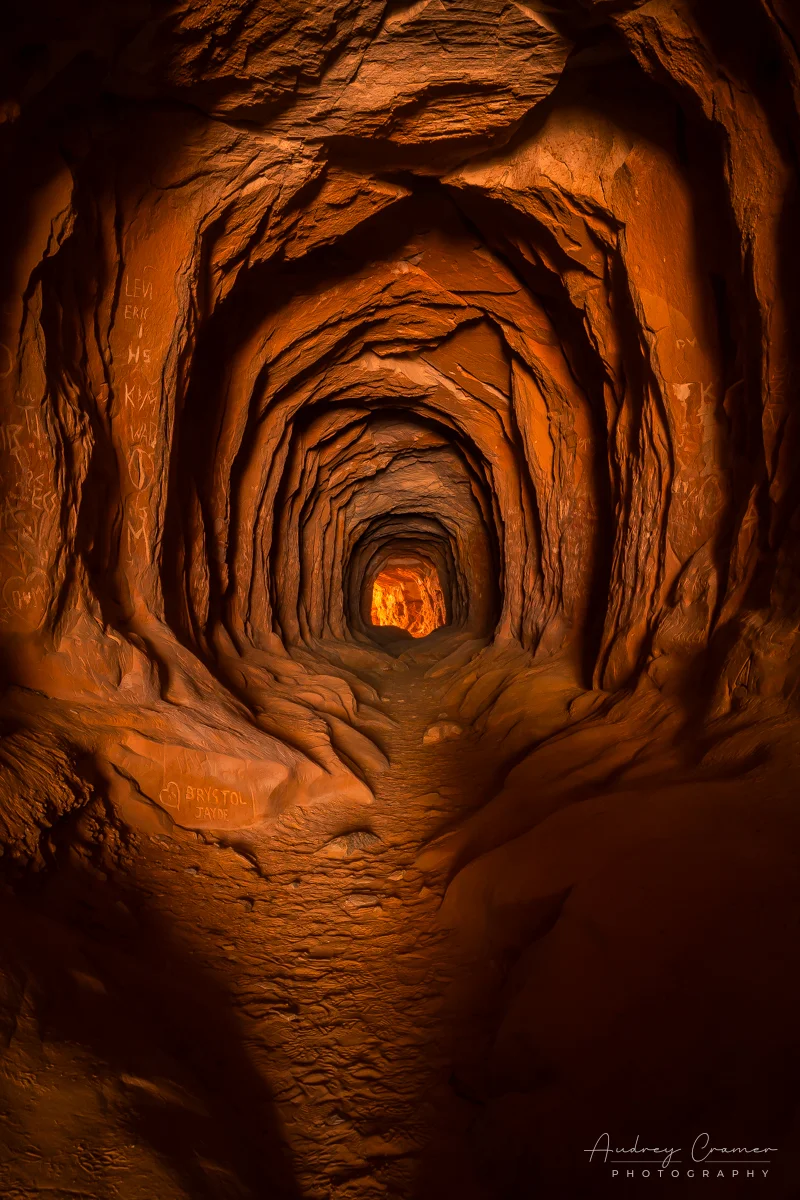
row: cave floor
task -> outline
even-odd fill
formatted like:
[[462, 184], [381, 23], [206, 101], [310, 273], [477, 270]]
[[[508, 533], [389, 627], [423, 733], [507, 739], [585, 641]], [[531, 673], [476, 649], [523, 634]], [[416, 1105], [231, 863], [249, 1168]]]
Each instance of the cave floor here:
[[[452, 740], [423, 744], [424, 733], [443, 716], [440, 683], [426, 679], [422, 668], [392, 675], [382, 689], [386, 710], [398, 724], [388, 748], [391, 767], [372, 781], [376, 802], [365, 823], [382, 840], [335, 860], [316, 850], [324, 836], [325, 815], [306, 809], [277, 830], [262, 860], [275, 892], [263, 915], [268, 951], [265, 973], [282, 985], [279, 1005], [266, 1020], [264, 1045], [271, 1047], [277, 1101], [304, 1194], [324, 1196], [416, 1195], [423, 1182], [435, 1195], [437, 1178], [453, 1185], [463, 1171], [459, 1154], [472, 1106], [449, 1085], [450, 1064], [477, 1035], [476, 1011], [491, 988], [491, 972], [467, 969], [436, 919], [445, 879], [421, 871], [415, 864], [422, 843], [481, 802], [494, 781], [494, 759], [467, 733]], [[473, 1180], [460, 1180], [460, 1195], [479, 1195]]]
[[[434, 655], [377, 656], [369, 678], [387, 725], [380, 741], [389, 766], [370, 775], [371, 804], [352, 795], [289, 807], [273, 821], [234, 833], [130, 829], [101, 795], [52, 827], [45, 871], [0, 893], [0, 1041], [0, 1178], [8, 1200], [49, 1195], [115, 1200], [245, 1200], [249, 1197], [495, 1200], [505, 1186], [481, 1175], [483, 1147], [473, 1130], [506, 1128], [505, 1093], [521, 1108], [519, 1137], [572, 1170], [577, 1117], [590, 1123], [611, 1097], [624, 1117], [629, 1073], [621, 1048], [640, 1057], [653, 1026], [672, 1032], [674, 1051], [640, 1066], [650, 1096], [683, 1094], [687, 1055], [704, 1070], [708, 1029], [719, 1027], [720, 996], [743, 995], [727, 1019], [767, 999], [775, 1028], [795, 1026], [791, 997], [774, 1013], [776, 989], [759, 981], [786, 974], [784, 938], [760, 914], [795, 907], [797, 818], [794, 779], [795, 727], [759, 710], [730, 715], [694, 744], [687, 743], [684, 718], [662, 706], [653, 690], [625, 698], [609, 713], [600, 694], [582, 691], [562, 663], [536, 664], [496, 645], [453, 668]], [[531, 1017], [559, 1072], [536, 1076], [516, 1039]], [[681, 1011], [684, 963], [698, 944], [709, 1017], [693, 1003]], [[764, 1058], [757, 1046], [752, 1061], [743, 1055], [736, 1095], [755, 1094]], [[608, 1023], [601, 999], [624, 986], [629, 999], [624, 1029]], [[596, 1066], [584, 1089], [569, 1066], [587, 1052]], [[716, 1120], [719, 1103], [712, 1076], [700, 1101]], [[674, 989], [652, 1000], [653, 962]], [[758, 959], [753, 969], [738, 951], [741, 940]], [[496, 1017], [508, 1003], [517, 1005], [503, 1027]]]
[[[21, 912], [10, 914], [6, 929], [16, 928], [15, 954], [27, 983], [0, 1085], [1, 1108], [14, 1114], [5, 1165], [21, 1195], [54, 1186], [80, 1196], [159, 1197], [289, 1194], [307, 1197], [484, 1196], [463, 1154], [473, 1109], [468, 1080], [451, 1078], [452, 1065], [480, 1055], [482, 1019], [500, 980], [495, 962], [470, 958], [437, 919], [446, 881], [444, 870], [422, 870], [415, 864], [422, 846], [483, 802], [498, 785], [498, 748], [466, 727], [459, 736], [445, 698], [452, 675], [430, 679], [426, 662], [383, 669], [378, 680], [383, 709], [396, 726], [383, 743], [391, 765], [371, 780], [375, 803], [350, 811], [314, 806], [288, 809], [274, 826], [224, 843], [211, 834], [139, 835], [124, 871], [113, 872], [75, 851]], [[422, 741], [444, 719], [448, 739]]]

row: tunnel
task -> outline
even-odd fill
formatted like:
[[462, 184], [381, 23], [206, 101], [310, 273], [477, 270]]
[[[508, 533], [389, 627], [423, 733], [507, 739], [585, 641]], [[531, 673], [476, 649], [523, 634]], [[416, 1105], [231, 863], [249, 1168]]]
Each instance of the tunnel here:
[[793, 0], [564, 0], [124, 0], [9, 0], [0, 16], [0, 411], [0, 1196], [130, 1200], [600, 1200], [626, 1194], [800, 1196], [798, 928], [800, 924], [800, 531], [797, 268], [800, 264], [800, 16]]
[[412, 553], [391, 555], [384, 562], [380, 570], [373, 580], [370, 607], [370, 622], [375, 627], [390, 627], [404, 629], [414, 638], [424, 637], [447, 624], [447, 606], [438, 570], [426, 554]]

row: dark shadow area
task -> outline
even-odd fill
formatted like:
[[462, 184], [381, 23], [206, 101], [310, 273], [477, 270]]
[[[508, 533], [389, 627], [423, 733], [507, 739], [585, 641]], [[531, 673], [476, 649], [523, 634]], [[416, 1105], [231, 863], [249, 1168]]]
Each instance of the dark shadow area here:
[[[105, 878], [94, 869], [75, 865], [74, 861], [61, 863], [43, 882], [6, 889], [0, 901], [0, 968], [8, 979], [17, 980], [32, 999], [41, 1043], [75, 1046], [79, 1068], [86, 1054], [107, 1069], [111, 1091], [124, 1087], [131, 1103], [124, 1118], [131, 1136], [152, 1150], [190, 1198], [217, 1200], [299, 1200], [288, 1153], [282, 1140], [268, 1084], [253, 1064], [226, 984], [199, 961], [201, 956], [172, 930], [168, 916], [135, 883], [132, 875]], [[88, 1125], [85, 1136], [91, 1153], [92, 1129]]]
[[[770, 849], [741, 781], [749, 766], [742, 763], [727, 781], [688, 781], [659, 795], [662, 779], [621, 794], [610, 787], [594, 788], [559, 835], [531, 845], [526, 865], [511, 852], [495, 869], [494, 889], [503, 890], [499, 877], [520, 872], [515, 901], [493, 907], [475, 964], [465, 960], [449, 998], [448, 1021], [474, 1030], [474, 1040], [459, 1040], [417, 1179], [415, 1200], [457, 1196], [473, 1200], [514, 1200], [526, 1196], [557, 1200], [599, 1200], [620, 1195], [703, 1196], [792, 1200], [797, 1196], [798, 1126], [794, 1079], [799, 1055], [794, 1014], [800, 978], [787, 931], [797, 926], [798, 909], [777, 833]], [[570, 862], [583, 843], [591, 847], [592, 869], [573, 884], [550, 892], [535, 882], [550, 869], [542, 857]], [[660, 1161], [642, 1150], [617, 1164], [585, 1154], [607, 1130], [611, 1147], [675, 1147], [675, 1161], [659, 1176]], [[626, 845], [598, 834], [598, 792], [631, 836]], [[703, 1160], [704, 1146], [760, 1148], [739, 1169], [732, 1148]], [[642, 807], [655, 803], [662, 809], [657, 835], [638, 825]], [[473, 972], [486, 971], [486, 987], [468, 998], [466, 979]], [[722, 810], [731, 826], [723, 836], [718, 829]], [[772, 918], [777, 908], [784, 914], [780, 929]], [[469, 883], [458, 899], [467, 905]], [[488, 874], [472, 884], [487, 887]]]

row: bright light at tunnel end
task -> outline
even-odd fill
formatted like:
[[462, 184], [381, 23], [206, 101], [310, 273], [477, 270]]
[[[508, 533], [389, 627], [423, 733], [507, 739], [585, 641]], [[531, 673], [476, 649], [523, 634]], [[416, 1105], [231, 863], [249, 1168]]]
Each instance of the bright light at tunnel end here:
[[418, 565], [386, 567], [379, 573], [373, 584], [371, 613], [372, 624], [378, 626], [393, 626], [406, 630], [412, 637], [419, 638], [425, 637], [436, 629], [445, 625], [447, 621], [444, 596], [436, 568], [432, 565], [420, 563]]

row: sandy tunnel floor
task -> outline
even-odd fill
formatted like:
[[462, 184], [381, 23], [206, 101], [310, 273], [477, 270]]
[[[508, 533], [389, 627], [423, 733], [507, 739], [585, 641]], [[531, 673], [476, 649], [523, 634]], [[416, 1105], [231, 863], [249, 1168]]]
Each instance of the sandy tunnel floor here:
[[[85, 862], [57, 875], [38, 897], [29, 941], [58, 943], [55, 962], [26, 964], [34, 992], [48, 993], [53, 1025], [19, 1023], [3, 1078], [3, 1108], [15, 1112], [11, 1170], [21, 1189], [56, 1185], [66, 1195], [137, 1197], [264, 1194], [265, 1186], [305, 1197], [441, 1196], [454, 1187], [463, 1198], [483, 1195], [464, 1154], [474, 1105], [466, 1082], [453, 1076], [453, 1063], [480, 1051], [481, 1008], [490, 1002], [496, 981], [494, 964], [469, 962], [436, 919], [446, 880], [414, 865], [422, 844], [478, 804], [496, 781], [496, 757], [466, 729], [459, 737], [442, 705], [445, 685], [415, 666], [382, 674], [383, 707], [397, 725], [386, 744], [391, 767], [373, 780], [375, 803], [349, 814], [321, 807], [289, 810], [276, 824], [225, 848], [208, 835], [140, 836], [127, 869], [114, 878]], [[423, 739], [443, 718], [451, 723], [448, 740]], [[67, 935], [62, 920], [78, 927], [78, 935]]]

